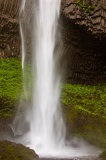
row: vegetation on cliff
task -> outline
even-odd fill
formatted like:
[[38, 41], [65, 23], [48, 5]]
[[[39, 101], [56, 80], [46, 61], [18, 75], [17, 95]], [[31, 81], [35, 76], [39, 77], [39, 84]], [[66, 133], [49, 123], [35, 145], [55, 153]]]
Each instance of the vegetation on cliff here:
[[91, 113], [89, 114], [99, 115], [106, 118], [106, 93], [105, 95], [106, 91], [106, 85], [104, 84], [98, 84], [94, 86], [86, 85], [85, 85], [65, 84], [63, 87], [62, 101], [64, 105], [70, 106], [70, 105], [86, 112]]
[[87, 3], [86, 0], [76, 0], [76, 3], [80, 6], [81, 10], [86, 12], [90, 12], [94, 10], [94, 6], [90, 3]]
[[17, 59], [0, 59], [0, 117], [11, 117], [11, 116], [15, 111], [15, 106], [14, 108], [17, 99], [18, 99], [20, 93], [21, 85], [21, 64], [19, 60]]

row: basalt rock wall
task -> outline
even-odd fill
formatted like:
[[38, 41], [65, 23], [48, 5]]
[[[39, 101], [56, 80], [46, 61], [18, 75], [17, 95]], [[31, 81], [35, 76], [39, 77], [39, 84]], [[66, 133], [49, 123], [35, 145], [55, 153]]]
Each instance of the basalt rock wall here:
[[63, 15], [69, 19], [74, 23], [84, 27], [88, 32], [96, 37], [101, 38], [106, 37], [106, 1], [104, 0], [63, 0], [62, 7], [62, 11]]
[[18, 17], [19, 13], [19, 6], [20, 0], [0, 0], [0, 57], [4, 58], [5, 57], [18, 57], [20, 54], [20, 44], [19, 27]]
[[[106, 79], [106, 52], [105, 54], [106, 48], [106, 1], [104, 0], [62, 0], [61, 13], [61, 20], [60, 25], [62, 33], [63, 47], [63, 53], [62, 57], [61, 62], [64, 67], [64, 76], [67, 81], [75, 83], [86, 83], [88, 84], [100, 82], [104, 82]], [[20, 0], [0, 0], [0, 58], [9, 57], [21, 57], [21, 52], [20, 45], [21, 43], [19, 29], [19, 12]], [[30, 36], [27, 41], [27, 47], [30, 46]], [[25, 32], [29, 33], [28, 35], [30, 35], [29, 29], [25, 27]], [[31, 23], [31, 14], [29, 19], [24, 18]], [[29, 2], [32, 3], [32, 0]]]
[[61, 13], [62, 21], [62, 27], [63, 25], [62, 33], [64, 44], [64, 62], [66, 59], [67, 63], [65, 67], [66, 68], [67, 68], [66, 72], [63, 74], [66, 74], [67, 81], [75, 83], [82, 83], [91, 84], [101, 82], [105, 82], [106, 78], [106, 25], [106, 1], [104, 0], [94, 0], [96, 1], [90, 0], [64, 0], [62, 4], [62, 15]]
[[92, 84], [100, 82], [105, 82], [106, 78], [106, 39], [102, 39], [102, 40], [96, 38], [90, 34], [83, 28], [73, 23], [68, 19], [62, 16], [62, 27], [63, 25], [62, 31], [62, 35], [64, 43], [63, 51], [62, 64], [64, 64], [66, 69], [64, 73], [65, 77], [66, 77], [66, 81], [74, 83], [79, 83]]

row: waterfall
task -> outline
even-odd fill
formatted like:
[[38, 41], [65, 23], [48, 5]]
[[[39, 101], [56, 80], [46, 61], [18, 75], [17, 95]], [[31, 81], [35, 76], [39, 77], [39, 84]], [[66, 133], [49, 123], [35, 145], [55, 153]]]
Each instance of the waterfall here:
[[33, 56], [33, 73], [35, 74], [33, 88], [33, 102], [31, 114], [32, 115], [32, 119], [30, 120], [31, 128], [31, 144], [36, 151], [38, 146], [46, 152], [47, 152], [51, 149], [57, 149], [55, 148], [60, 147], [64, 144], [65, 136], [65, 129], [62, 117], [59, 99], [60, 95], [60, 75], [57, 73], [56, 60], [57, 57], [55, 53], [56, 38], [60, 8], [60, 0], [39, 0], [38, 5], [37, 12], [38, 13], [34, 14], [34, 19], [36, 19], [36, 23], [33, 23], [33, 40], [37, 44], [33, 44], [32, 48]]
[[[20, 30], [22, 46], [22, 61], [23, 83], [23, 92], [19, 107], [19, 112], [16, 117], [11, 127], [16, 137], [18, 134], [19, 139], [16, 138], [15, 143], [16, 142], [21, 143], [35, 150], [36, 153], [41, 157], [60, 157], [64, 158], [84, 156], [93, 155], [97, 154], [97, 150], [83, 141], [79, 141], [79, 139], [75, 137], [70, 141], [66, 142], [66, 130], [62, 115], [60, 100], [61, 88], [61, 76], [59, 72], [59, 59], [60, 53], [59, 46], [60, 36], [58, 24], [59, 19], [60, 7], [60, 0], [22, 0], [20, 8]], [[28, 67], [31, 74], [28, 75], [29, 71], [27, 73]], [[77, 146], [79, 147], [72, 147]]]
[[[61, 111], [61, 105], [59, 101], [61, 90], [60, 84], [61, 84], [61, 77], [58, 71], [57, 62], [58, 57], [59, 53], [57, 53], [56, 48], [56, 43], [57, 39], [59, 39], [57, 35], [59, 34], [58, 29], [58, 22], [60, 10], [60, 0], [47, 0], [31, 1], [29, 4], [28, 1], [23, 0], [21, 5], [20, 12], [20, 29], [22, 44], [22, 64], [23, 74], [25, 74], [25, 67], [27, 47], [26, 44], [26, 30], [28, 30], [28, 25], [30, 29], [31, 43], [32, 61], [33, 86], [32, 93], [32, 104], [31, 109], [26, 112], [31, 112], [26, 114], [29, 118], [27, 117], [30, 126], [29, 137], [28, 136], [29, 146], [32, 148], [39, 154], [51, 154], [58, 149], [64, 146], [65, 140], [65, 127]], [[27, 87], [24, 83], [24, 94], [27, 98]], [[29, 19], [28, 14], [28, 9], [30, 11], [31, 19]]]

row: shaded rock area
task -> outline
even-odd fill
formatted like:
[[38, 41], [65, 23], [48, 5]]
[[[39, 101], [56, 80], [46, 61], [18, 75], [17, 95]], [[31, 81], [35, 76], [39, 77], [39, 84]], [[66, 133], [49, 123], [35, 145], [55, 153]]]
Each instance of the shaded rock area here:
[[38, 157], [34, 151], [20, 144], [12, 143], [14, 142], [4, 141], [0, 141], [0, 160], [36, 160]]
[[69, 82], [78, 83], [82, 83], [91, 84], [101, 82], [105, 82], [106, 78], [106, 56], [105, 52], [106, 48], [106, 18], [106, 1], [104, 0], [63, 0], [62, 3], [62, 16], [63, 28], [62, 33], [64, 44], [64, 59], [65, 59], [67, 63], [65, 67], [66, 68], [65, 76]]
[[20, 0], [12, 0], [12, 2], [9, 0], [0, 0], [0, 58], [4, 58], [17, 57], [21, 57], [22, 48], [21, 47], [21, 34], [19, 25], [19, 21], [22, 23], [23, 27], [21, 28], [23, 31], [23, 35], [25, 38], [25, 42], [26, 52], [28, 52], [28, 56], [27, 58], [29, 59], [31, 51], [30, 47], [30, 43], [34, 43], [36, 42], [31, 42], [30, 36], [31, 36], [32, 25], [32, 21], [34, 21], [30, 18], [32, 18], [33, 10], [35, 11], [35, 5], [33, 4], [33, 0], [27, 1], [26, 0], [25, 6], [26, 10], [25, 11], [25, 15], [23, 16], [20, 14], [22, 10], [21, 6], [20, 8], [22, 1]]
[[64, 74], [66, 78], [67, 81], [73, 83], [79, 83], [92, 84], [100, 82], [105, 82], [106, 78], [106, 52], [105, 54], [106, 48], [106, 40], [105, 38], [101, 40], [99, 38], [95, 38], [95, 37], [88, 33], [86, 29], [81, 27], [80, 25], [77, 25], [67, 18], [62, 14], [61, 16], [62, 22], [62, 28], [63, 48], [63, 53], [62, 62], [60, 63], [64, 64], [65, 71]]

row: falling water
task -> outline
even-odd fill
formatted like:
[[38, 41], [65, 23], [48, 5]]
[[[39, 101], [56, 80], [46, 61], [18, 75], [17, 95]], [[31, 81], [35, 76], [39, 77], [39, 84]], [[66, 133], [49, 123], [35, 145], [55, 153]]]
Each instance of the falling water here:
[[[69, 157], [75, 157], [87, 155], [91, 154], [95, 154], [95, 150], [91, 148], [90, 150], [90, 146], [86, 147], [86, 143], [78, 143], [76, 138], [68, 143], [67, 145], [65, 139], [65, 134], [66, 130], [62, 116], [61, 107], [59, 100], [61, 89], [60, 90], [61, 80], [60, 75], [58, 71], [57, 63], [58, 55], [57, 50], [58, 50], [56, 45], [59, 39], [58, 22], [59, 15], [60, 9], [60, 0], [23, 0], [20, 9], [20, 29], [22, 44], [22, 59], [23, 81], [23, 96], [26, 100], [25, 102], [21, 101], [20, 106], [22, 113], [21, 117], [19, 114], [14, 121], [13, 126], [13, 130], [15, 135], [22, 135], [21, 143], [35, 150], [40, 156]], [[28, 78], [31, 79], [26, 73], [26, 68], [27, 62], [31, 64], [32, 81], [28, 81]], [[31, 96], [32, 98], [32, 103], [28, 103], [29, 92], [32, 84]], [[72, 147], [73, 140], [80, 147], [76, 148]], [[28, 133], [24, 128], [27, 122], [29, 125]]]
[[60, 6], [60, 0], [39, 0], [38, 5], [38, 11], [35, 19], [36, 19], [36, 26], [32, 26], [34, 27], [33, 33], [35, 36], [33, 40], [37, 43], [33, 47], [33, 73], [36, 73], [34, 82], [33, 99], [32, 114], [32, 118], [30, 122], [31, 124], [31, 146], [37, 150], [39, 145], [39, 148], [45, 150], [45, 152], [47, 152], [51, 149], [53, 149], [59, 147], [64, 144], [65, 134], [65, 130], [61, 113], [59, 101], [60, 93], [60, 76], [56, 73], [56, 69], [57, 70], [55, 61], [56, 55], [54, 55], [55, 50], [56, 36], [57, 31], [58, 21]]
[[[56, 66], [57, 57], [56, 50], [56, 41], [57, 37], [56, 37], [58, 25], [58, 21], [60, 9], [60, 0], [37, 0], [31, 2], [36, 9], [32, 8], [31, 12], [32, 18], [32, 28], [30, 32], [31, 36], [31, 40], [32, 44], [31, 43], [32, 59], [33, 84], [32, 99], [32, 107], [30, 111], [29, 117], [30, 128], [29, 137], [29, 146], [34, 149], [37, 153], [42, 154], [49, 154], [55, 151], [63, 146], [65, 142], [65, 128], [62, 116], [59, 99], [60, 95], [60, 76], [58, 72], [57, 73], [58, 68]], [[29, 25], [28, 22], [28, 17], [26, 16], [28, 9], [27, 5], [27, 1], [23, 0], [21, 5], [20, 14], [21, 15], [20, 28], [22, 43], [22, 64], [23, 74], [25, 74], [25, 67], [26, 51], [25, 28], [27, 31], [25, 24]], [[27, 88], [28, 87], [24, 86], [24, 94], [27, 95]], [[27, 17], [27, 22], [25, 22], [25, 17]]]

